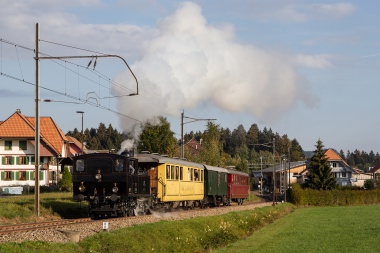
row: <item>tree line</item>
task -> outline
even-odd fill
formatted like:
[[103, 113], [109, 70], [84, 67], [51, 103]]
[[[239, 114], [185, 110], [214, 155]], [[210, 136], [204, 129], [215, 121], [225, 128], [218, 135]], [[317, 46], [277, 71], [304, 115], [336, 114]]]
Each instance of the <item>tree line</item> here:
[[[265, 168], [273, 165], [273, 157], [278, 164], [280, 159], [286, 159], [292, 161], [301, 161], [309, 158], [296, 138], [291, 139], [285, 134], [281, 135], [270, 128], [265, 127], [261, 130], [256, 124], [252, 124], [247, 131], [242, 124], [235, 129], [223, 128], [211, 122], [209, 122], [205, 131], [192, 132], [184, 134], [184, 142], [185, 144], [192, 139], [202, 143], [201, 148], [199, 153], [192, 153], [190, 149], [185, 145], [185, 158], [191, 161], [198, 162], [220, 167], [232, 166], [239, 170], [248, 172], [251, 169], [259, 169], [261, 165]], [[177, 140], [174, 133], [170, 128], [170, 124], [165, 117], [160, 116], [154, 123], [148, 121], [141, 123], [141, 131], [135, 147], [138, 152], [145, 151], [156, 153], [165, 154], [174, 157], [180, 157], [180, 152], [181, 140]], [[98, 128], [85, 129], [83, 134], [76, 128], [66, 134], [84, 142], [87, 148], [93, 150], [100, 150], [119, 151], [121, 147], [122, 142], [128, 139], [132, 139], [133, 133], [121, 133], [110, 124], [106, 127], [103, 123], [100, 123]], [[342, 149], [339, 153], [342, 158], [352, 167], [363, 169], [374, 166], [380, 162], [380, 155], [371, 151], [368, 153], [357, 150], [345, 153]]]

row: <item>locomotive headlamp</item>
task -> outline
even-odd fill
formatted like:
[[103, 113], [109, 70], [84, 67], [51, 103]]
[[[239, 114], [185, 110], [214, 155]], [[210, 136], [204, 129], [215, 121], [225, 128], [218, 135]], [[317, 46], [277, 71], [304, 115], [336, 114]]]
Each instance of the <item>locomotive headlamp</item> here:
[[114, 187], [112, 188], [112, 192], [115, 193], [119, 192], [118, 191], [117, 183], [114, 183]]
[[83, 184], [85, 182], [81, 182], [81, 186], [80, 184], [79, 189], [80, 192], [84, 192], [86, 188], [85, 187]]
[[101, 170], [98, 170], [96, 176], [95, 177], [99, 182], [101, 180], [102, 176], [100, 173], [101, 173]]

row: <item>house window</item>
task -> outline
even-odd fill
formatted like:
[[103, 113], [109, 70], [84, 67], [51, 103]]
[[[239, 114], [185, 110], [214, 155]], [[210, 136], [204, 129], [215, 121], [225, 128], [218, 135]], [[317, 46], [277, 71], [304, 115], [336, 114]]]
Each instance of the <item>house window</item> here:
[[335, 168], [337, 167], [337, 163], [335, 162], [332, 164], [334, 169]]
[[5, 141], [5, 150], [12, 150], [12, 141]]
[[26, 171], [20, 171], [19, 174], [19, 180], [21, 181], [25, 181], [26, 179]]
[[342, 172], [342, 177], [345, 178], [346, 176], [346, 172]]
[[10, 181], [11, 179], [11, 172], [9, 171], [5, 171], [4, 174], [4, 180], [6, 180]]
[[12, 165], [12, 156], [4, 156], [3, 159], [3, 164], [6, 165]]
[[27, 141], [25, 140], [20, 140], [19, 143], [19, 150], [27, 150]]
[[17, 163], [17, 164], [24, 165], [28, 164], [27, 163], [27, 159], [26, 156], [20, 156], [19, 158], [18, 156]]

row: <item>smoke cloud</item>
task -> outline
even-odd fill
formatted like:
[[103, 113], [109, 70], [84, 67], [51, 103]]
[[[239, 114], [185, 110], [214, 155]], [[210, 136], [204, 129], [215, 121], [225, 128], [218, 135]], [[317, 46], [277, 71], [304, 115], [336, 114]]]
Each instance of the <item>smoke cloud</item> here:
[[[239, 43], [235, 36], [233, 27], [226, 25], [222, 27], [218, 27], [208, 24], [207, 20], [202, 14], [200, 6], [194, 3], [186, 2], [181, 5], [173, 14], [165, 18], [158, 23], [156, 37], [143, 42], [144, 47], [140, 59], [131, 66], [139, 81], [139, 96], [120, 98], [118, 102], [118, 110], [123, 113], [142, 121], [159, 115], [179, 117], [182, 109], [191, 109], [202, 104], [211, 104], [224, 111], [249, 113], [261, 121], [269, 121], [286, 111], [290, 110], [299, 101], [307, 105], [313, 104], [315, 100], [308, 92], [305, 80], [297, 73], [292, 56], [277, 52], [273, 52], [250, 45]], [[121, 118], [121, 124], [127, 131], [137, 122], [127, 118]], [[124, 73], [117, 77], [118, 82], [133, 82], [128, 73]], [[114, 89], [115, 94], [121, 91]]]

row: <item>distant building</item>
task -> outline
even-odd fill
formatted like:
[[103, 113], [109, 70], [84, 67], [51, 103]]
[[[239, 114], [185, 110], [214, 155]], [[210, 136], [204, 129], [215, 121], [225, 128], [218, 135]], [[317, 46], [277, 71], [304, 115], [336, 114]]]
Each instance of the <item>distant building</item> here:
[[[21, 113], [21, 110], [18, 110], [8, 118], [0, 123], [0, 187], [9, 186], [35, 186], [35, 118], [26, 116]], [[72, 163], [71, 157], [80, 153], [80, 147], [78, 147], [78, 141], [74, 138], [65, 136], [61, 129], [57, 126], [51, 117], [40, 117], [40, 186], [58, 183], [60, 173], [63, 165]]]
[[[332, 172], [335, 178], [338, 185], [343, 186], [357, 186], [362, 187], [364, 184], [364, 180], [371, 179], [371, 175], [367, 173], [363, 173], [362, 171], [355, 169], [351, 168], [340, 156], [335, 150], [331, 149], [327, 149], [324, 154], [327, 158], [331, 168], [331, 172]], [[308, 172], [307, 168], [305, 171], [301, 172], [301, 174], [298, 182], [303, 184]]]
[[[275, 174], [276, 192], [280, 192], [284, 190], [287, 185], [299, 182], [298, 181], [298, 178], [302, 177], [301, 173], [306, 170], [306, 161], [287, 162], [286, 161], [273, 167], [269, 167], [262, 170], [263, 178], [263, 191], [271, 192], [273, 188], [273, 174]], [[256, 177], [260, 177], [261, 171], [257, 170], [252, 174]]]
[[191, 140], [186, 143], [185, 142], [185, 147], [188, 149], [191, 154], [195, 155], [199, 155], [200, 151], [202, 148], [202, 139], [200, 139], [199, 143], [196, 139], [192, 138]]
[[336, 179], [337, 184], [341, 185], [342, 186], [348, 186], [352, 185], [352, 181], [354, 180], [353, 174], [354, 174], [358, 173], [348, 165], [340, 156], [337, 152], [332, 149], [328, 149], [325, 151], [325, 155], [327, 158], [332, 170], [331, 171]]

